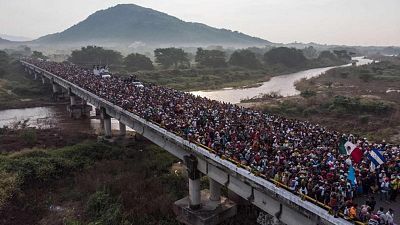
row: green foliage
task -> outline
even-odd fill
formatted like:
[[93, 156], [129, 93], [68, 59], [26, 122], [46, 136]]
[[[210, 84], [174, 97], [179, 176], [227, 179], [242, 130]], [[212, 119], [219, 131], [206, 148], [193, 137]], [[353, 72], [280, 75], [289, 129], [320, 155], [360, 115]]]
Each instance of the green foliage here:
[[201, 48], [198, 48], [196, 53], [195, 60], [198, 64], [203, 66], [215, 68], [222, 67], [226, 67], [227, 65], [225, 59], [225, 52], [218, 50], [205, 50]]
[[359, 74], [359, 77], [362, 81], [367, 82], [368, 82], [372, 79], [373, 79], [374, 76], [370, 73], [368, 72], [370, 71], [361, 71], [363, 72]]
[[11, 198], [15, 191], [18, 187], [18, 179], [16, 174], [14, 173], [8, 173], [4, 171], [0, 171], [0, 209], [1, 209], [3, 205], [7, 202], [7, 200]]
[[272, 64], [281, 64], [288, 67], [303, 67], [306, 65], [307, 61], [302, 52], [303, 51], [293, 48], [280, 47], [272, 49], [264, 54], [264, 59], [265, 63], [269, 65]]
[[137, 54], [133, 53], [125, 57], [124, 62], [124, 64], [129, 71], [148, 70], [153, 70], [154, 68], [152, 61], [146, 56], [141, 54], [135, 53]]
[[85, 212], [92, 221], [94, 221], [89, 224], [113, 225], [117, 225], [121, 224], [122, 220], [122, 205], [117, 199], [113, 197], [108, 193], [104, 191], [97, 191], [89, 197], [89, 199], [87, 203]]
[[301, 91], [300, 95], [305, 98], [309, 98], [315, 96], [316, 96], [316, 92], [312, 90], [306, 89], [308, 90]]
[[21, 141], [26, 143], [29, 144], [33, 144], [37, 141], [37, 137], [36, 130], [34, 129], [25, 129], [20, 133], [19, 137]]
[[349, 61], [351, 60], [351, 57], [349, 53], [345, 50], [335, 50], [333, 51], [335, 55], [339, 58], [344, 60]]
[[81, 50], [76, 50], [72, 51], [71, 57], [68, 60], [76, 64], [86, 65], [90, 66], [97, 65], [120, 65], [122, 61], [122, 57], [121, 53], [113, 50], [108, 50], [101, 47], [93, 46], [88, 46], [86, 47], [82, 47]]
[[8, 67], [8, 65], [10, 61], [10, 59], [8, 55], [5, 51], [0, 51], [0, 78], [4, 76], [6, 74]]
[[261, 64], [254, 53], [252, 51], [248, 50], [237, 50], [239, 51], [235, 51], [231, 56], [229, 62], [230, 65], [238, 66], [250, 69], [256, 69], [261, 67]]
[[33, 51], [31, 57], [37, 59], [44, 59], [42, 60], [49, 58], [42, 53], [42, 52], [37, 51]]
[[189, 64], [188, 54], [181, 49], [175, 48], [159, 48], [153, 51], [156, 59], [156, 63], [162, 64], [161, 65], [166, 68], [170, 68], [173, 64], [175, 69], [177, 69], [179, 65], [184, 66], [188, 66]]
[[[92, 164], [96, 161], [106, 159], [117, 159], [121, 157], [123, 153], [122, 149], [112, 147], [106, 144], [89, 142], [86, 142], [76, 145], [54, 150], [34, 150], [24, 151], [8, 155], [0, 155], [0, 175], [5, 179], [1, 179], [3, 183], [5, 182], [11, 186], [3, 185], [0, 181], [0, 203], [3, 196], [8, 196], [10, 192], [15, 192], [19, 189], [24, 189], [33, 185], [46, 185], [50, 182], [64, 177], [74, 171], [82, 169]], [[12, 190], [8, 188], [12, 186]], [[3, 177], [9, 177], [7, 179]]]
[[368, 113], [383, 114], [387, 114], [391, 112], [394, 108], [392, 104], [382, 101], [367, 99], [356, 98], [341, 96], [335, 96], [335, 98], [334, 99], [329, 107], [332, 110], [341, 111], [345, 113]]
[[309, 46], [307, 47], [302, 50], [305, 57], [309, 59], [317, 58], [318, 56], [317, 51], [313, 46]]

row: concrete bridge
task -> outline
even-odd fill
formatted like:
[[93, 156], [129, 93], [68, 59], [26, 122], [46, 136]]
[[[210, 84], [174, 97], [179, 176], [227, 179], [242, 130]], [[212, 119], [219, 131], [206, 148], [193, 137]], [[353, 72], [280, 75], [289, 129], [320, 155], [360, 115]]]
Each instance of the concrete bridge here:
[[[200, 146], [164, 129], [159, 126], [113, 104], [74, 84], [36, 66], [25, 61], [21, 61], [26, 71], [38, 80], [39, 76], [44, 84], [47, 80], [51, 82], [55, 96], [63, 92], [68, 94], [71, 102], [70, 111], [73, 115], [79, 114], [84, 115], [89, 111], [88, 102], [100, 110], [102, 120], [104, 124], [104, 133], [106, 137], [111, 137], [111, 118], [118, 120], [120, 125], [120, 135], [125, 135], [127, 125], [138, 133], [185, 162], [189, 173], [189, 196], [176, 202], [174, 206], [174, 211], [178, 216], [178, 220], [187, 224], [217, 224], [236, 214], [236, 204], [226, 197], [221, 196], [221, 189], [224, 185], [232, 192], [256, 206], [273, 217], [269, 224], [308, 225], [348, 225], [353, 223], [341, 218], [336, 218], [325, 209], [305, 196], [299, 196], [287, 190], [280, 185], [254, 174], [230, 161], [221, 158], [205, 147]], [[200, 178], [203, 174], [209, 178], [209, 190], [200, 191]], [[81, 99], [81, 104], [77, 104], [77, 99]]]

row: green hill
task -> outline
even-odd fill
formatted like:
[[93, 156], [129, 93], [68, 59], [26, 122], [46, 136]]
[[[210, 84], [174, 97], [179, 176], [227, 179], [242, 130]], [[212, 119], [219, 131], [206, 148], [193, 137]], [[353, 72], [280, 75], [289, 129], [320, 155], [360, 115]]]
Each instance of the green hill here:
[[86, 19], [62, 32], [45, 36], [33, 41], [40, 44], [88, 44], [129, 45], [133, 44], [138, 45], [150, 45], [167, 46], [171, 45], [186, 46], [211, 45], [236, 46], [263, 46], [271, 42], [258, 38], [249, 36], [239, 32], [222, 29], [213, 28], [204, 24], [187, 22], [161, 12], [131, 4], [122, 4], [103, 10], [97, 11]]

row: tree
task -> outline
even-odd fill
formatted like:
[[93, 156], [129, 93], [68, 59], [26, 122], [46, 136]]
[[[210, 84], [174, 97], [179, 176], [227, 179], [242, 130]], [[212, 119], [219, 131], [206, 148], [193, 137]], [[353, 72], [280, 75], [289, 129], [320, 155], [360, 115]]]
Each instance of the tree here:
[[249, 50], [237, 50], [239, 51], [235, 51], [231, 56], [229, 62], [229, 64], [236, 66], [245, 67], [245, 68], [254, 69], [260, 68], [261, 64], [259, 60], [257, 58], [254, 52], [253, 52]]
[[30, 56], [33, 58], [38, 59], [42, 59], [44, 60], [48, 58], [49, 57], [45, 56], [42, 52], [37, 51], [33, 51], [32, 55]]
[[350, 61], [351, 59], [351, 57], [349, 53], [345, 50], [335, 50], [333, 51], [336, 56], [341, 59], [346, 61]]
[[272, 49], [264, 54], [264, 60], [266, 64], [281, 64], [287, 67], [304, 67], [304, 66], [307, 62], [307, 60], [303, 54], [302, 51], [294, 48], [280, 47]]
[[173, 48], [159, 48], [154, 51], [156, 62], [162, 65], [163, 67], [168, 68], [174, 65], [174, 68], [177, 69], [179, 64], [180, 65], [186, 66], [190, 64], [189, 61], [187, 53], [182, 50], [183, 49]]
[[154, 68], [152, 61], [147, 56], [140, 54], [136, 53], [132, 53], [125, 57], [124, 61], [124, 65], [126, 66], [128, 70], [132, 71], [145, 70], [153, 70]]
[[196, 53], [195, 60], [198, 64], [208, 67], [215, 67], [213, 68], [222, 67], [226, 67], [227, 65], [225, 59], [225, 52], [224, 52], [220, 50], [205, 50], [201, 48], [198, 48]]
[[6, 73], [10, 59], [8, 55], [5, 51], [0, 51], [0, 77], [4, 76]]
[[338, 60], [337, 59], [337, 56], [330, 51], [323, 51], [319, 54], [318, 59], [320, 60], [324, 59], [328, 59], [334, 61]]
[[309, 59], [317, 58], [318, 56], [317, 51], [313, 46], [309, 46], [307, 47], [302, 50], [305, 57]]
[[68, 60], [76, 64], [87, 65], [120, 65], [122, 61], [122, 57], [121, 53], [116, 51], [112, 50], [103, 49], [102, 47], [92, 46], [88, 46], [86, 47], [82, 47], [81, 50], [74, 50]]

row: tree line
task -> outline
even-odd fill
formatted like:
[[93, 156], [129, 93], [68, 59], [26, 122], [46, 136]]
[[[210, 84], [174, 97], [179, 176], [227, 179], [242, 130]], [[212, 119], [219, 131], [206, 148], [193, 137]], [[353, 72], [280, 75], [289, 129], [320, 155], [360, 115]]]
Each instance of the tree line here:
[[[262, 69], [268, 67], [280, 66], [281, 67], [301, 69], [316, 66], [328, 66], [347, 62], [351, 60], [350, 55], [345, 51], [323, 51], [318, 54], [309, 48], [301, 49], [282, 47], [277, 47], [268, 51], [263, 54], [257, 53], [249, 49], [243, 49], [237, 50], [228, 56], [225, 51], [216, 49], [210, 50], [198, 48], [194, 58], [194, 63], [197, 68], [216, 68], [239, 67], [249, 69]], [[87, 66], [100, 65], [123, 66], [129, 71], [133, 72], [141, 70], [153, 70], [156, 64], [165, 69], [175, 69], [190, 68], [192, 61], [189, 54], [182, 49], [173, 47], [167, 48], [158, 48], [154, 50], [154, 63], [148, 56], [137, 53], [133, 53], [123, 57], [120, 52], [96, 46], [87, 46], [78, 50], [74, 50], [68, 60], [73, 63]], [[40, 53], [34, 52], [37, 57], [41, 57]]]

